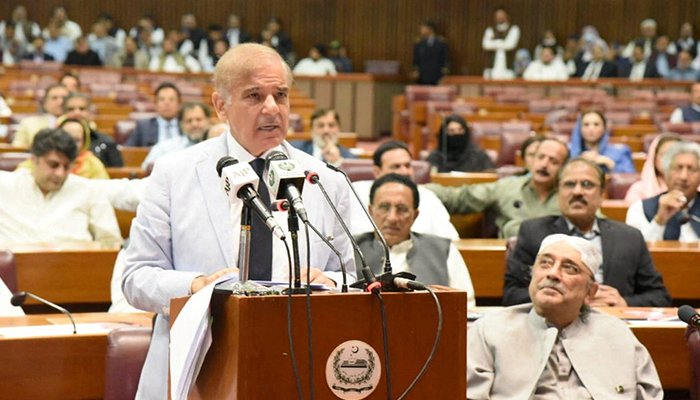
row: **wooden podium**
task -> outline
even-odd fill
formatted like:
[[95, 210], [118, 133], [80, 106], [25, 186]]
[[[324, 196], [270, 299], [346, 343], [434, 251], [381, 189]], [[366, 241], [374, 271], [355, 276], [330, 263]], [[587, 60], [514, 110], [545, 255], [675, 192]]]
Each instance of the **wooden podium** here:
[[[287, 333], [287, 296], [247, 297], [214, 294], [211, 305], [213, 320], [212, 332], [213, 340], [190, 398], [197, 399], [297, 399], [297, 394]], [[350, 340], [359, 340], [371, 345], [378, 354], [381, 364], [381, 377], [375, 391], [366, 399], [386, 399], [386, 377], [380, 306], [378, 298], [368, 293], [333, 294], [326, 293], [311, 295], [313, 341], [314, 392], [317, 399], [338, 399], [326, 382], [326, 365], [336, 346]], [[431, 295], [426, 292], [383, 293], [386, 309], [393, 398], [398, 398], [407, 388], [422, 368], [432, 348], [437, 331], [437, 310]], [[466, 396], [466, 361], [467, 301], [466, 292], [439, 290], [437, 294], [443, 310], [443, 332], [434, 359], [423, 377], [406, 398], [411, 399], [446, 398], [463, 400]], [[306, 296], [295, 296], [292, 300], [292, 317], [294, 346], [304, 397], [309, 399], [309, 366], [306, 303]], [[172, 300], [171, 311], [175, 317], [187, 299]]]

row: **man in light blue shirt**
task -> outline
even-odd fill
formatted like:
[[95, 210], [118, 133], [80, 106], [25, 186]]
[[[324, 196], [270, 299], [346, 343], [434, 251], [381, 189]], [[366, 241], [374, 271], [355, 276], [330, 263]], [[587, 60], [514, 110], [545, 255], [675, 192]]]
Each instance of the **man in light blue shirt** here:
[[181, 129], [184, 134], [176, 137], [160, 141], [152, 148], [142, 165], [145, 170], [149, 164], [153, 164], [159, 157], [169, 153], [179, 151], [194, 145], [205, 139], [210, 126], [210, 109], [204, 104], [200, 102], [186, 102], [180, 109], [178, 116], [178, 120]]
[[693, 82], [698, 81], [699, 74], [697, 69], [696, 69], [691, 66], [692, 61], [692, 57], [689, 52], [685, 51], [681, 51], [678, 56], [677, 67], [670, 70], [666, 78], [666, 79], [674, 81], [688, 81]]
[[49, 35], [46, 39], [44, 47], [44, 53], [48, 54], [54, 57], [55, 61], [64, 62], [68, 53], [74, 49], [73, 42], [68, 37], [60, 35], [60, 28], [54, 23], [49, 23], [48, 28]]

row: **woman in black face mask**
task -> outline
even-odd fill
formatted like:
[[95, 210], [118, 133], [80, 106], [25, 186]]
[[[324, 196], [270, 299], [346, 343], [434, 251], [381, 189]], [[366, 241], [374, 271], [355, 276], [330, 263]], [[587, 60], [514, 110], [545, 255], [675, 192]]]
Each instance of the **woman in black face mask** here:
[[438, 148], [431, 153], [427, 159], [431, 163], [433, 167], [437, 167], [438, 172], [449, 172], [453, 171], [470, 172], [477, 172], [495, 168], [495, 166], [486, 153], [470, 141], [470, 132], [466, 122], [463, 118], [458, 115], [454, 114], [445, 119], [438, 137]]

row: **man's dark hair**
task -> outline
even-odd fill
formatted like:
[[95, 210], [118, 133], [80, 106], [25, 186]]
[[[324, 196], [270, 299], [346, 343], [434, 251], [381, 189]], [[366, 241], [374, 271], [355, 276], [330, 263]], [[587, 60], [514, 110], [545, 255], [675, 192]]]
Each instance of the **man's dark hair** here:
[[81, 85], [81, 82], [79, 77], [77, 74], [69, 72], [65, 73], [60, 77], [60, 78], [58, 82], [61, 84], [63, 84], [63, 80], [67, 77], [71, 77], [75, 79], [78, 83], [78, 87], [82, 86]]
[[221, 25], [215, 24], [210, 24], [208, 30], [211, 31], [223, 31], [223, 29]]
[[433, 33], [435, 33], [437, 32], [437, 28], [436, 23], [430, 20], [427, 20], [422, 22], [422, 26], [425, 26], [431, 29]]
[[78, 149], [75, 141], [72, 136], [63, 130], [58, 128], [54, 129], [47, 128], [40, 131], [35, 137], [30, 150], [31, 154], [38, 158], [52, 151], [57, 151], [64, 154], [70, 161], [75, 160], [78, 154]]
[[531, 144], [536, 143], [534, 142], [540, 143], [545, 140], [546, 140], [546, 137], [542, 135], [533, 135], [524, 141], [520, 149], [521, 153], [521, 157], [524, 159], [526, 155], [526, 150]]
[[8, 21], [5, 21], [5, 27], [15, 28], [16, 25], [14, 21], [10, 20], [6, 20]]
[[84, 99], [87, 103], [88, 108], [91, 108], [93, 103], [89, 96], [87, 94], [80, 92], [70, 92], [64, 99], [63, 106], [63, 110], [65, 114], [67, 111], [67, 106], [68, 102], [74, 98], [79, 98]]
[[174, 89], [177, 94], [178, 100], [179, 102], [181, 99], [181, 93], [177, 86], [170, 82], [166, 82], [162, 83], [156, 88], [155, 93], [156, 98], [162, 90], [168, 88]]
[[384, 153], [391, 150], [400, 149], [405, 150], [411, 157], [411, 153], [408, 147], [405, 143], [397, 141], [387, 141], [379, 146], [374, 153], [373, 158], [374, 165], [380, 168], [382, 167], [382, 163], [381, 159]]
[[323, 109], [319, 109], [314, 112], [311, 117], [311, 124], [312, 126], [315, 120], [324, 116], [329, 113], [333, 113], [335, 119], [339, 126], [340, 125], [341, 125], [340, 117], [338, 113], [335, 109], [329, 108], [325, 108]]
[[57, 83], [50, 86], [45, 90], [44, 95], [41, 101], [41, 107], [40, 107], [42, 112], [46, 112], [45, 108], [44, 110], [44, 105], [51, 91], [57, 88], [66, 88], [63, 84], [59, 83]]
[[374, 204], [374, 200], [376, 192], [379, 188], [385, 184], [390, 183], [395, 183], [402, 184], [408, 187], [412, 191], [413, 195], [413, 201], [414, 209], [418, 209], [420, 200], [419, 195], [418, 188], [416, 184], [407, 176], [401, 175], [394, 173], [390, 173], [384, 175], [376, 180], [374, 182], [370, 190], [370, 204]]
[[195, 101], [190, 102], [186, 102], [181, 106], [177, 116], [178, 122], [182, 122], [184, 117], [184, 113], [192, 109], [201, 108], [204, 112], [204, 113], [208, 120], [211, 116], [211, 111], [208, 106], [201, 102]]
[[599, 165], [592, 161], [582, 157], [577, 157], [567, 161], [559, 170], [557, 174], [556, 181], [557, 187], [561, 181], [564, 172], [571, 164], [578, 163], [583, 163], [591, 167], [596, 173], [598, 177], [600, 184], [601, 191], [605, 189], [606, 185], [605, 177], [605, 173]]
[[327, 55], [326, 46], [323, 44], [317, 44], [312, 47], [312, 48], [317, 50], [320, 55], [325, 58]]

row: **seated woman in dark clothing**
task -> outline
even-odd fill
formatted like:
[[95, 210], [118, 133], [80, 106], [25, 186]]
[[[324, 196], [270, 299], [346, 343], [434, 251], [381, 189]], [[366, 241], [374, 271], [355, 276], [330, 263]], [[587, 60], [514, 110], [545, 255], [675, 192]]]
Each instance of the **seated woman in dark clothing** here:
[[438, 137], [438, 148], [431, 153], [427, 159], [433, 167], [437, 167], [438, 172], [449, 172], [453, 171], [470, 172], [477, 172], [496, 167], [484, 151], [470, 141], [470, 131], [465, 120], [458, 115], [454, 114], [445, 119]]

